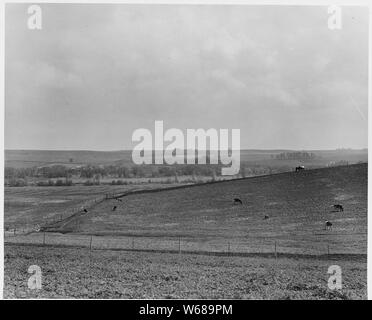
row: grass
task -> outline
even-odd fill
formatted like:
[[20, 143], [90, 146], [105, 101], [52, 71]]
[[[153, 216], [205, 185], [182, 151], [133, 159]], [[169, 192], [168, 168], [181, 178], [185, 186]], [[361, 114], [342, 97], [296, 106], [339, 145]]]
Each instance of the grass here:
[[107, 194], [147, 188], [159, 188], [159, 185], [154, 185], [133, 184], [129, 185], [112, 186], [110, 185], [86, 186], [46, 187], [5, 187], [4, 200], [5, 227], [21, 229], [56, 220], [67, 217], [92, 200], [102, 198]]
[[[113, 238], [122, 237], [144, 238], [148, 242], [164, 239], [173, 243], [181, 237], [185, 244], [192, 247], [226, 248], [229, 243], [236, 250], [265, 250], [266, 245], [272, 250], [275, 241], [279, 241], [282, 250], [292, 251], [311, 250], [323, 253], [330, 245], [332, 252], [366, 253], [367, 239], [367, 165], [355, 165], [351, 166], [311, 170], [299, 173], [288, 173], [237, 180], [152, 193], [133, 194], [122, 198], [123, 202], [111, 200], [99, 204], [92, 208], [88, 214], [55, 225], [54, 231], [99, 235]], [[331, 206], [335, 203], [341, 203], [344, 207], [344, 212], [334, 212]], [[330, 231], [324, 231], [324, 220], [331, 220], [334, 228]], [[244, 205], [234, 205], [232, 199], [236, 197], [242, 199]], [[270, 216], [268, 220], [263, 219], [265, 215]]]

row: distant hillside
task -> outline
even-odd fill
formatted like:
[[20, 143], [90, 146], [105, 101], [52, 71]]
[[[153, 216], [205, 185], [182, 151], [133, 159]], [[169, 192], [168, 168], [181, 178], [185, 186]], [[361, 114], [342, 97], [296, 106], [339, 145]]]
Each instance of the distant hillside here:
[[[129, 166], [133, 165], [132, 158], [132, 151], [128, 150], [120, 151], [59, 151], [37, 150], [5, 150], [5, 166], [17, 168], [27, 167], [42, 166], [56, 164], [60, 164], [68, 166], [92, 164], [93, 165], [118, 165]], [[350, 163], [364, 162], [368, 161], [368, 150], [349, 150], [333, 150], [325, 151], [309, 150], [308, 152], [314, 153], [317, 157], [316, 159], [309, 159], [309, 161], [303, 161], [304, 164], [312, 166], [324, 166], [333, 161], [347, 161]], [[251, 165], [258, 164], [270, 166], [295, 165], [299, 162], [295, 160], [280, 160], [276, 159], [277, 155], [283, 152], [288, 152], [291, 150], [241, 150], [241, 163]]]
[[106, 165], [118, 162], [129, 165], [132, 164], [131, 151], [60, 151], [38, 150], [5, 150], [5, 166], [18, 168], [23, 167], [44, 166], [54, 164], [60, 164], [69, 166], [72, 165], [81, 165], [90, 164], [97, 165], [102, 164]]

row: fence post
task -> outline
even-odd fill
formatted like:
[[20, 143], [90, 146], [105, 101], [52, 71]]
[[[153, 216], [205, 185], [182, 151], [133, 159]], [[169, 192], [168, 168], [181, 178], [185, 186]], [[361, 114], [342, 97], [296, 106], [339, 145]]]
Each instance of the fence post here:
[[134, 250], [134, 238], [132, 238], [132, 250]]
[[43, 237], [43, 245], [44, 247], [45, 243], [46, 234], [44, 230]]
[[230, 242], [228, 242], [228, 256], [230, 256]]
[[179, 236], [178, 247], [179, 254], [181, 254], [181, 239]]
[[327, 248], [328, 260], [330, 257], [330, 248], [328, 243]]
[[91, 234], [90, 241], [90, 252], [92, 249], [92, 236]]
[[275, 248], [275, 259], [277, 259], [277, 243], [275, 240], [275, 246], [274, 244]]

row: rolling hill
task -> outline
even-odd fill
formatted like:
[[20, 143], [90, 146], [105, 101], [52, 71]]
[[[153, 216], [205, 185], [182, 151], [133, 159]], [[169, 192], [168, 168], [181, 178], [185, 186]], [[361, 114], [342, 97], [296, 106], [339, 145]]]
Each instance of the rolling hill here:
[[[52, 231], [90, 234], [106, 236], [161, 238], [173, 239], [179, 237], [200, 246], [209, 241], [222, 244], [231, 243], [237, 247], [243, 245], [252, 248], [262, 248], [264, 244], [279, 240], [282, 246], [291, 250], [297, 247], [309, 248], [330, 245], [335, 251], [366, 253], [367, 239], [367, 163], [347, 166], [309, 170], [297, 173], [293, 172], [193, 186], [164, 191], [127, 195], [120, 202], [114, 199], [106, 201], [89, 210], [88, 214], [77, 216], [53, 226]], [[344, 212], [333, 212], [332, 204], [343, 204]], [[333, 222], [333, 229], [329, 232], [324, 230], [324, 220]], [[236, 197], [240, 198], [244, 205], [234, 205], [232, 200]], [[270, 219], [263, 220], [266, 214]]]

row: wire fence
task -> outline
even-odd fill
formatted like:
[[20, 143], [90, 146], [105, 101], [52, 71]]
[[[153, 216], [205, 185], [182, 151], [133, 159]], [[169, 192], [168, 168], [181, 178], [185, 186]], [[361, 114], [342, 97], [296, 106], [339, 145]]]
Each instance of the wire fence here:
[[101, 236], [85, 234], [64, 234], [41, 232], [28, 234], [5, 232], [5, 244], [14, 244], [46, 246], [87, 248], [89, 250], [112, 250], [141, 251], [162, 252], [184, 254], [188, 253], [195, 254], [203, 254], [233, 256], [242, 256], [254, 254], [275, 257], [290, 255], [318, 255], [327, 256], [345, 254], [351, 254], [362, 255], [367, 253], [367, 241], [366, 234], [359, 234], [353, 243], [342, 242], [323, 241], [318, 234], [314, 238], [302, 239], [253, 239], [199, 239], [180, 237], [123, 236]]
[[[86, 234], [63, 234], [44, 231], [53, 231], [53, 225], [70, 222], [85, 209], [89, 211], [93, 207], [105, 201], [119, 198], [134, 194], [151, 193], [172, 189], [188, 188], [196, 185], [184, 185], [175, 187], [168, 187], [156, 189], [143, 189], [131, 190], [119, 193], [106, 193], [99, 197], [87, 200], [75, 207], [60, 213], [54, 214], [44, 219], [43, 224], [14, 226], [5, 230], [5, 243], [42, 245], [47, 246], [60, 246], [83, 247], [93, 250], [100, 249], [104, 250], [153, 251], [179, 253], [197, 253], [223, 255], [228, 255], [267, 254], [277, 257], [284, 254], [315, 255], [350, 254], [367, 254], [367, 233], [341, 234], [334, 234], [338, 237], [337, 241], [330, 241], [329, 234], [325, 235], [329, 238], [324, 240], [322, 233], [283, 239], [265, 238], [235, 239], [199, 239], [183, 237], [131, 236], [101, 236]], [[79, 223], [80, 219], [75, 219], [75, 223]], [[79, 231], [79, 226], [75, 229]]]
[[42, 222], [35, 224], [30, 225], [14, 226], [12, 228], [8, 228], [15, 232], [21, 233], [38, 231], [46, 229], [64, 221], [68, 222], [67, 221], [77, 215], [84, 212], [84, 210], [89, 211], [97, 205], [105, 201], [121, 198], [133, 194], [138, 194], [154, 192], [158, 192], [162, 190], [184, 188], [190, 185], [184, 185], [180, 186], [172, 187], [167, 187], [155, 189], [135, 189], [123, 192], [110, 192], [98, 197], [91, 199], [86, 200], [75, 207], [67, 209], [61, 212], [51, 214], [43, 218]]
[[101, 203], [107, 200], [113, 199], [119, 195], [114, 193], [109, 193], [109, 194], [84, 201], [75, 207], [56, 212], [53, 212], [39, 220], [32, 223], [22, 223], [17, 225], [16, 223], [6, 227], [5, 230], [6, 233], [15, 235], [26, 234], [40, 231], [59, 223], [66, 221], [80, 213], [82, 213], [84, 209], [89, 210]]

